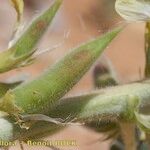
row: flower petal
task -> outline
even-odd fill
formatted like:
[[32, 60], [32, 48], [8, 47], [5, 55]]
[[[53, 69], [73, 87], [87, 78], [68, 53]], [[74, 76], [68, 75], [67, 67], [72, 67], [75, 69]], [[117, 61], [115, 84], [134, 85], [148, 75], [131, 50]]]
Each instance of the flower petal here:
[[150, 19], [150, 0], [116, 0], [115, 7], [116, 10], [118, 14], [126, 20], [129, 21], [149, 21]]

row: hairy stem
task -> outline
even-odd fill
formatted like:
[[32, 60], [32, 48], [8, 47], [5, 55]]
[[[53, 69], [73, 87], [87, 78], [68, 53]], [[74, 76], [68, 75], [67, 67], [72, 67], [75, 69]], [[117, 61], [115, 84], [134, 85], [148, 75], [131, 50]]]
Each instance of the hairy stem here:
[[[134, 83], [126, 85], [118, 86], [104, 89], [96, 92], [92, 92], [91, 94], [87, 94], [79, 96], [71, 97], [59, 100], [53, 109], [49, 110], [48, 116], [54, 118], [61, 118], [61, 119], [75, 122], [88, 123], [94, 121], [105, 120], [109, 121], [109, 120], [129, 122], [139, 125], [134, 115], [134, 110], [137, 106], [135, 99], [130, 96], [132, 95], [136, 96], [140, 100], [139, 104], [145, 111], [145, 107], [149, 106], [150, 102], [149, 103], [150, 97], [150, 85], [148, 81], [141, 83]], [[5, 117], [0, 119], [0, 139], [6, 140], [25, 139], [31, 138], [35, 139], [49, 135], [58, 131], [64, 128], [64, 126], [58, 125], [44, 121], [42, 121], [42, 117], [38, 122], [33, 121], [31, 126], [28, 130], [22, 129], [16, 124], [14, 124], [13, 120], [9, 117]]]

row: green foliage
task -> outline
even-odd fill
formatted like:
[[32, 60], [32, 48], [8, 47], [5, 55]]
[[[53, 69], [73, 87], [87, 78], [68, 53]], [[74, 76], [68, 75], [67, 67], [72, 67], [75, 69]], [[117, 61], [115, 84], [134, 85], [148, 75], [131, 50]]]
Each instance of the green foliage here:
[[[121, 133], [128, 149], [135, 149], [134, 137], [135, 133], [134, 131], [135, 126], [149, 134], [150, 128], [149, 108], [150, 92], [150, 79], [124, 85], [117, 85], [118, 83], [110, 74], [109, 70], [105, 69], [96, 75], [94, 80], [97, 87], [104, 88], [100, 90], [94, 90], [87, 94], [64, 98], [63, 97], [84, 75], [90, 68], [110, 43], [118, 34], [123, 28], [119, 27], [95, 39], [80, 45], [80, 46], [73, 49], [59, 61], [36, 78], [32, 80], [23, 83], [19, 82], [10, 84], [4, 83], [0, 83], [0, 124], [3, 130], [0, 129], [0, 139], [8, 141], [18, 140], [37, 139], [50, 135], [66, 127], [67, 125], [79, 123], [79, 125], [84, 125], [93, 129], [99, 132], [104, 132], [108, 135], [107, 138], [111, 138]], [[0, 72], [2, 73], [29, 64], [33, 59], [34, 49], [56, 14], [63, 0], [56, 0], [50, 8], [45, 11], [33, 21], [13, 46], [7, 50], [0, 53]], [[145, 76], [149, 77], [149, 33], [149, 29], [146, 34], [146, 63]], [[124, 127], [129, 131], [131, 131], [131, 141], [127, 139]], [[117, 86], [105, 88], [111, 84]], [[147, 30], [149, 27], [149, 23], [147, 23]]]
[[[87, 43], [83, 44], [77, 48], [74, 49], [63, 58], [55, 64], [45, 72], [35, 79], [22, 84], [16, 88], [12, 90], [8, 90], [8, 91], [1, 99], [0, 107], [1, 111], [5, 111], [11, 115], [9, 118], [5, 117], [1, 119], [2, 122], [7, 120], [7, 124], [11, 124], [12, 132], [8, 133], [5, 140], [9, 140], [9, 139], [13, 140], [17, 138], [26, 138], [26, 132], [29, 137], [31, 132], [33, 137], [40, 131], [43, 133], [42, 136], [44, 135], [44, 131], [50, 130], [54, 131], [61, 125], [59, 125], [53, 129], [53, 124], [49, 123], [44, 123], [44, 127], [42, 121], [36, 124], [32, 124], [32, 120], [33, 118], [32, 114], [38, 113], [49, 114], [50, 110], [55, 106], [56, 102], [68, 92], [80, 79], [100, 55], [106, 47], [112, 40], [121, 30], [121, 28], [116, 28], [116, 29], [98, 38]], [[48, 11], [44, 12], [35, 22], [31, 24], [27, 30], [20, 38], [13, 47], [18, 51], [18, 56], [28, 52], [34, 46], [41, 36], [41, 34], [34, 34], [31, 41], [27, 44], [29, 37], [31, 40], [31, 30], [33, 33], [33, 27], [35, 32], [36, 33], [40, 33], [39, 28], [34, 28], [39, 24], [39, 20], [43, 20], [46, 18], [51, 18], [56, 12], [55, 6], [58, 10], [58, 3], [60, 6], [60, 1], [56, 1], [51, 7]], [[26, 121], [26, 125], [29, 123], [31, 126], [28, 133], [26, 130], [22, 129], [17, 125], [13, 125], [14, 120], [11, 116], [14, 116], [18, 118], [21, 114], [31, 114], [30, 123]], [[25, 44], [26, 48], [20, 49], [18, 48]], [[22, 137], [18, 136], [18, 132], [22, 132]], [[5, 136], [5, 132], [2, 133], [1, 138]], [[64, 118], [66, 116], [60, 116], [60, 118]], [[52, 13], [48, 13], [50, 9]], [[36, 129], [40, 127], [41, 129], [40, 130]], [[22, 122], [25, 120], [21, 120], [21, 124]], [[13, 136], [12, 131], [15, 134]], [[35, 130], [35, 135], [33, 133]], [[42, 124], [42, 129], [41, 126], [41, 122]]]

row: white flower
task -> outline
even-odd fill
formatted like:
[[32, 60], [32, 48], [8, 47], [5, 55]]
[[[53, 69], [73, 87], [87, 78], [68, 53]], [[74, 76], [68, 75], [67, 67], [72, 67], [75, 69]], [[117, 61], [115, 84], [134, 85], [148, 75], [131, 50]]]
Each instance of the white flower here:
[[150, 0], [116, 0], [115, 7], [116, 10], [118, 14], [126, 20], [129, 21], [150, 21]]

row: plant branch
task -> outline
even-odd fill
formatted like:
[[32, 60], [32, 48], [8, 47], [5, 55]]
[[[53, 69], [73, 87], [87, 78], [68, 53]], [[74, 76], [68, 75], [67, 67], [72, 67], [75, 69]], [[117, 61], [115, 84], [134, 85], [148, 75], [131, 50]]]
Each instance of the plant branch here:
[[[140, 83], [135, 83], [124, 85], [108, 88], [87, 94], [79, 96], [71, 97], [66, 98], [61, 100], [57, 103], [53, 109], [49, 110], [49, 116], [55, 118], [60, 118], [64, 120], [68, 117], [68, 122], [72, 121], [75, 122], [81, 122], [88, 123], [92, 121], [101, 120], [113, 120], [117, 122], [123, 121], [126, 122], [131, 122], [139, 126], [140, 126], [140, 122], [135, 118], [134, 111], [137, 107], [137, 102], [134, 97], [135, 95], [138, 99], [139, 104], [139, 109], [144, 110], [149, 105], [150, 95], [150, 90], [149, 92], [150, 86], [149, 81], [145, 81]], [[2, 129], [3, 132], [0, 132], [0, 139], [7, 140], [14, 140], [19, 138], [22, 139], [39, 138], [50, 135], [64, 128], [65, 126], [58, 125], [50, 123], [45, 121], [41, 121], [33, 122], [29, 130], [21, 129], [18, 125], [13, 123], [14, 121], [10, 117], [0, 118], [0, 124], [3, 124]]]

